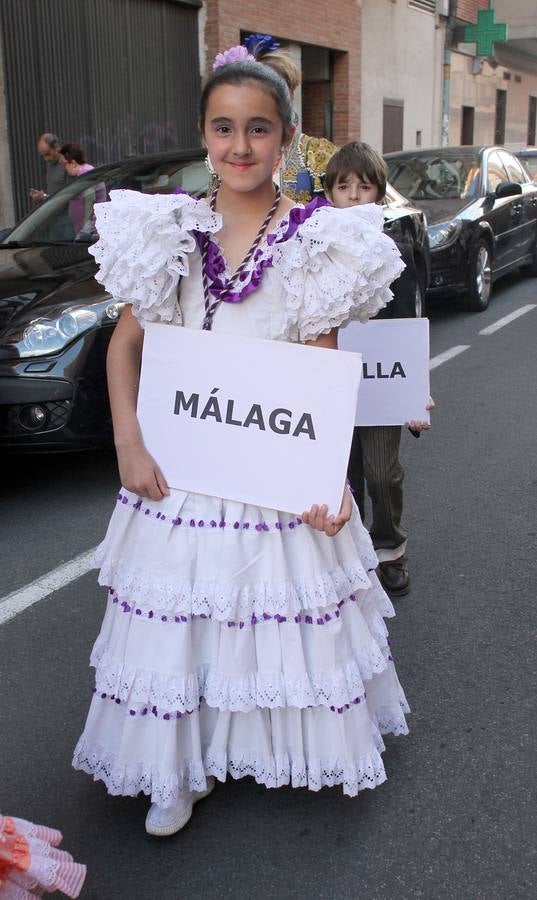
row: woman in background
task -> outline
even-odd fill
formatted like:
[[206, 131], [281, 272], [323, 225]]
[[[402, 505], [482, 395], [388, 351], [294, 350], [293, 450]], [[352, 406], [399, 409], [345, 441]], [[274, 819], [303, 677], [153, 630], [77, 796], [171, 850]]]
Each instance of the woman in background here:
[[[93, 210], [95, 204], [108, 200], [105, 185], [101, 182], [77, 196], [70, 201], [68, 210], [75, 236], [75, 240], [83, 234], [90, 236], [95, 230]], [[84, 151], [80, 145], [70, 141], [62, 146], [60, 152], [60, 158], [68, 176], [77, 177], [91, 170], [95, 167], [86, 162]]]

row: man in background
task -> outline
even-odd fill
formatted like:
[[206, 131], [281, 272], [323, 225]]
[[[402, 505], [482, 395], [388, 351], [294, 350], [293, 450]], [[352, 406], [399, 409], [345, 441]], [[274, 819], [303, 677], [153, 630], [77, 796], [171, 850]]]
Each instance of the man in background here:
[[65, 185], [68, 175], [61, 161], [60, 154], [61, 143], [59, 139], [55, 134], [49, 133], [42, 133], [38, 139], [37, 146], [37, 151], [45, 162], [46, 168], [46, 186], [45, 191], [32, 188], [30, 191], [30, 197], [36, 203], [41, 203], [49, 196], [55, 193]]

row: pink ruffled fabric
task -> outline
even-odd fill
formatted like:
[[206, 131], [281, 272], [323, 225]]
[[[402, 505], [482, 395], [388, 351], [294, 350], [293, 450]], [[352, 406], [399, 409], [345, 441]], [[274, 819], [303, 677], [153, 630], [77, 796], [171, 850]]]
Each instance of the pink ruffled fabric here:
[[58, 830], [35, 824], [23, 819], [0, 815], [0, 900], [30, 900], [58, 890], [70, 898], [78, 898], [86, 878], [86, 866], [75, 862], [68, 852], [58, 849], [63, 836]]

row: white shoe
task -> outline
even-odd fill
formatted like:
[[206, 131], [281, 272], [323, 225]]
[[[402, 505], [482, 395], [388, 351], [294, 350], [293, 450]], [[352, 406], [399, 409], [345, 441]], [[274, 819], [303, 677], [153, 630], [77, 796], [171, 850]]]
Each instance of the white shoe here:
[[179, 794], [177, 802], [171, 807], [164, 809], [160, 807], [155, 803], [152, 804], [146, 818], [145, 826], [147, 833], [156, 836], [169, 836], [181, 830], [191, 818], [194, 803], [209, 795], [215, 787], [215, 781], [214, 777], [207, 777], [207, 787], [204, 791], [196, 792], [183, 791]]

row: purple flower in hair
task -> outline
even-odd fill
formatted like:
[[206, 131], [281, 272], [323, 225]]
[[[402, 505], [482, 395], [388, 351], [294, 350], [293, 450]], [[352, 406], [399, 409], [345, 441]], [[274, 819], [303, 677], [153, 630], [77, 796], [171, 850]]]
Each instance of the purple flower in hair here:
[[221, 53], [218, 53], [213, 64], [213, 71], [224, 65], [236, 62], [248, 60], [255, 61], [255, 57], [242, 45], [237, 45]]
[[244, 45], [249, 53], [253, 55], [256, 59], [261, 55], [273, 51], [279, 48], [280, 44], [270, 35], [258, 33], [254, 33], [245, 38]]

